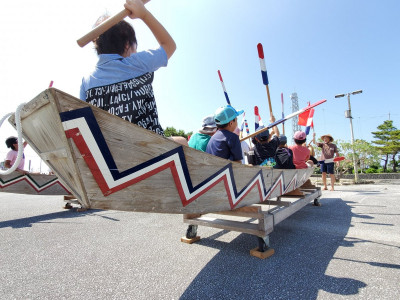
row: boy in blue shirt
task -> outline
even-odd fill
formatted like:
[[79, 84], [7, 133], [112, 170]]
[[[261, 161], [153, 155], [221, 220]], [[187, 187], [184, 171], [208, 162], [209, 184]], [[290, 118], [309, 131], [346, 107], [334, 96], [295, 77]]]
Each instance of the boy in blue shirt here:
[[214, 115], [214, 119], [217, 126], [218, 130], [211, 138], [207, 146], [206, 152], [217, 156], [223, 158], [233, 161], [241, 163], [242, 157], [243, 159], [241, 144], [238, 136], [234, 132], [237, 127], [237, 117], [243, 113], [243, 110], [238, 112], [230, 105], [218, 108]]

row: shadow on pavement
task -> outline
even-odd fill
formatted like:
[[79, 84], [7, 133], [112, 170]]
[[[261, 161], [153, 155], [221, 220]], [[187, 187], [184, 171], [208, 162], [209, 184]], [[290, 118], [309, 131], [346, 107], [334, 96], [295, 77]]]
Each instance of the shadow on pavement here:
[[[335, 277], [326, 274], [328, 266], [334, 257], [339, 246], [351, 246], [353, 240], [344, 240], [351, 225], [352, 218], [372, 218], [368, 216], [353, 214], [351, 210], [351, 202], [336, 198], [323, 199], [321, 207], [307, 206], [276, 226], [270, 237], [271, 247], [275, 249], [275, 254], [268, 259], [263, 260], [250, 256], [249, 250], [257, 246], [256, 237], [246, 234], [241, 234], [236, 238], [229, 242], [217, 240], [228, 232], [223, 230], [209, 237], [202, 239], [196, 244], [221, 250], [202, 270], [192, 282], [181, 297], [181, 299], [316, 299], [320, 290], [339, 295], [356, 295], [362, 287], [366, 287], [365, 283], [351, 278]], [[201, 225], [198, 232], [201, 236]]]
[[24, 218], [9, 220], [0, 222], [0, 228], [4, 228], [8, 227], [15, 228], [32, 227], [32, 224], [39, 223], [49, 223], [58, 220], [62, 220], [75, 219], [83, 217], [90, 215], [94, 215], [114, 221], [120, 221], [117, 219], [101, 215], [96, 215], [97, 212], [101, 212], [102, 210], [91, 209], [83, 212], [77, 212], [74, 210], [67, 210], [59, 212], [35, 216]]

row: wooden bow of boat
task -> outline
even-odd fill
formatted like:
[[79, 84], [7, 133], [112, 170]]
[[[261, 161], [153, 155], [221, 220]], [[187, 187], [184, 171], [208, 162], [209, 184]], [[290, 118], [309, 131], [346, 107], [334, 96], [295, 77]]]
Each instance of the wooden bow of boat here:
[[[313, 172], [313, 168], [297, 170], [279, 170], [256, 166], [246, 166], [180, 145], [169, 139], [165, 138], [97, 108], [54, 88], [50, 88], [44, 91], [26, 105], [21, 113], [23, 136], [42, 159], [46, 161], [65, 187], [75, 195], [83, 207], [101, 209], [169, 213], [204, 213], [229, 210], [265, 201], [291, 191], [302, 185]], [[8, 120], [14, 125], [14, 115]]]

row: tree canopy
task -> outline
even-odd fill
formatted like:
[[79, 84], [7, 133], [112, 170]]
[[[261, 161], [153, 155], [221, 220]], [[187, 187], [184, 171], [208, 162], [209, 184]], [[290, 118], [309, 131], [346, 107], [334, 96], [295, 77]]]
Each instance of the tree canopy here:
[[375, 139], [371, 142], [377, 145], [375, 147], [384, 158], [383, 159], [385, 162], [384, 167], [385, 172], [389, 161], [389, 155], [391, 155], [393, 168], [393, 172], [397, 172], [398, 161], [397, 163], [396, 157], [400, 151], [400, 130], [395, 127], [392, 120], [387, 120], [382, 124], [377, 127], [378, 131], [372, 132]]
[[184, 130], [177, 130], [173, 127], [166, 127], [164, 131], [164, 133], [166, 137], [175, 136], [181, 136], [187, 139], [188, 139], [188, 136], [190, 136], [194, 133], [192, 132], [185, 133]]

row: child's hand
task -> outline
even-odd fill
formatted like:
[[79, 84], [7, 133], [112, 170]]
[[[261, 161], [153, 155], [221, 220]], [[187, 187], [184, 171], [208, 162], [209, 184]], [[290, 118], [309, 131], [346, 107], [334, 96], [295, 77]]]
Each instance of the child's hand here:
[[272, 114], [270, 118], [270, 123], [271, 123], [275, 122], [275, 118]]
[[128, 16], [132, 19], [138, 18], [141, 19], [143, 19], [147, 12], [147, 9], [143, 5], [149, 1], [143, 0], [126, 0], [126, 2], [124, 5], [124, 7], [130, 11], [131, 11], [131, 15]]

